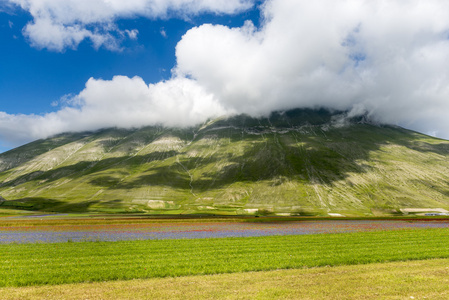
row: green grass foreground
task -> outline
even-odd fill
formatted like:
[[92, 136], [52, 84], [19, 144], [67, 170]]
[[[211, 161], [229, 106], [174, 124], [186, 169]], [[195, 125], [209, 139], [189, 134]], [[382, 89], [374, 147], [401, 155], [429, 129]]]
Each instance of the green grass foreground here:
[[224, 274], [143, 279], [89, 283], [83, 283], [26, 287], [12, 287], [0, 288], [0, 298], [4, 300], [21, 299], [133, 299], [192, 299], [196, 300], [207, 299], [344, 299], [449, 299], [449, 293], [449, 259], [433, 259], [413, 261], [380, 263], [372, 264], [269, 271]]
[[259, 237], [180, 240], [158, 240], [136, 241], [68, 243], [44, 244], [22, 244], [0, 245], [0, 286], [20, 286], [73, 283], [159, 277], [170, 277], [211, 274], [299, 268], [325, 266], [349, 265], [406, 260], [417, 260], [433, 258], [449, 258], [449, 229], [425, 229], [317, 235]]

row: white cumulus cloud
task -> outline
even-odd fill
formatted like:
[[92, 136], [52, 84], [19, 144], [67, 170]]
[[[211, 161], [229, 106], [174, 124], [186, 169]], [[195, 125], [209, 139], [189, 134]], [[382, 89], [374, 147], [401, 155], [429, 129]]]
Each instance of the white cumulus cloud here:
[[[129, 127], [157, 124], [173, 126], [193, 125], [214, 116], [230, 113], [245, 113], [253, 115], [265, 115], [272, 111], [300, 107], [323, 107], [348, 110], [353, 114], [367, 113], [373, 118], [381, 122], [396, 124], [449, 139], [449, 14], [449, 0], [378, 0], [325, 0], [303, 1], [267, 0], [262, 6], [262, 26], [256, 27], [249, 21], [239, 28], [207, 24], [188, 30], [176, 47], [177, 63], [171, 80], [148, 85], [139, 77], [132, 78], [117, 76], [110, 80], [90, 79], [83, 90], [59, 111], [41, 116], [0, 114], [0, 134], [4, 139], [24, 141], [66, 131], [97, 129], [110, 126]], [[161, 15], [180, 8], [189, 1], [135, 1], [108, 1], [127, 8], [133, 15], [135, 5], [143, 2], [152, 4], [145, 9]], [[62, 45], [74, 45], [84, 37], [94, 33], [80, 26], [80, 37], [70, 34]], [[221, 1], [199, 1], [210, 10]], [[244, 1], [231, 2], [244, 6], [248, 3]], [[63, 25], [61, 31], [71, 29], [67, 25]], [[238, 5], [228, 7], [231, 13]], [[53, 2], [42, 0], [38, 3]], [[92, 17], [86, 14], [86, 20]]]
[[14, 4], [29, 12], [34, 19], [23, 29], [24, 35], [29, 39], [32, 45], [38, 48], [45, 48], [56, 51], [62, 51], [68, 48], [76, 48], [80, 42], [89, 38], [95, 48], [102, 46], [112, 50], [118, 50], [121, 40], [127, 35], [130, 39], [135, 39], [137, 35], [136, 29], [119, 29], [114, 22], [118, 19], [139, 17], [154, 18], [167, 18], [173, 16], [184, 18], [201, 13], [232, 14], [245, 10], [253, 6], [253, 0], [126, 0], [28, 0], [5, 0], [10, 4]]
[[85, 89], [75, 96], [64, 100], [66, 106], [58, 111], [42, 115], [11, 115], [0, 111], [0, 138], [14, 144], [18, 144], [35, 139], [47, 137], [62, 132], [72, 132], [93, 130], [110, 127], [132, 128], [158, 124], [168, 126], [190, 126], [203, 122], [211, 117], [231, 113], [225, 110], [214, 96], [206, 91], [194, 81], [186, 78], [175, 78], [171, 80], [148, 85], [139, 77], [116, 76], [111, 80], [99, 80], [91, 78], [86, 84]]
[[440, 0], [393, 0], [385, 1], [341, 0], [291, 1], [274, 0], [265, 2], [263, 9], [264, 22], [261, 28], [256, 28], [249, 22], [241, 28], [229, 28], [224, 26], [202, 25], [187, 32], [177, 46], [177, 75], [193, 78], [217, 97], [225, 108], [256, 115], [266, 114], [273, 110], [301, 107], [313, 107], [322, 106], [337, 109], [355, 109], [367, 112], [378, 121], [400, 124], [426, 132], [439, 132], [440, 136], [449, 137], [449, 122], [446, 116], [449, 112], [449, 2]]

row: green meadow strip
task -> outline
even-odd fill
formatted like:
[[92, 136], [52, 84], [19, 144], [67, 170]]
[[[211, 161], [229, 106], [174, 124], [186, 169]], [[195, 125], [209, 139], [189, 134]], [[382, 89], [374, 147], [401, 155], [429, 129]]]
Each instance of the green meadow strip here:
[[334, 234], [229, 238], [179, 240], [157, 240], [135, 241], [38, 244], [16, 244], [0, 245], [0, 286], [21, 286], [72, 283], [143, 278], [196, 275], [311, 267], [361, 264], [405, 260], [414, 260], [436, 258], [449, 258], [449, 229], [422, 229]]

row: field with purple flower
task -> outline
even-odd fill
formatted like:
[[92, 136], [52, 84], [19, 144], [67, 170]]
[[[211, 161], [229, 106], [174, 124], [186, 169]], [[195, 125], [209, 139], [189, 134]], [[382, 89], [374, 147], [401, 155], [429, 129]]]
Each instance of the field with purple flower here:
[[397, 220], [316, 220], [294, 221], [283, 221], [278, 219], [255, 222], [251, 222], [247, 220], [233, 220], [184, 221], [178, 220], [161, 222], [157, 221], [151, 221], [135, 223], [130, 219], [128, 223], [110, 224], [67, 224], [47, 225], [45, 220], [39, 225], [20, 223], [13, 225], [3, 226], [0, 222], [0, 243], [4, 244], [13, 243], [45, 243], [99, 241], [155, 240], [166, 239], [191, 239], [237, 237], [252, 237], [286, 235], [300, 235], [376, 231], [396, 230], [426, 228], [449, 228], [449, 220], [445, 219]]

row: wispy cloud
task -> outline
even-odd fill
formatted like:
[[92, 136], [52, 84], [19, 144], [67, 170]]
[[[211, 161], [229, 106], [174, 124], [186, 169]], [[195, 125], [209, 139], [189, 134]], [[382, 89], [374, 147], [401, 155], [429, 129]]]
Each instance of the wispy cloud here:
[[160, 33], [162, 37], [167, 38], [167, 34], [164, 28], [163, 27], [160, 29]]

